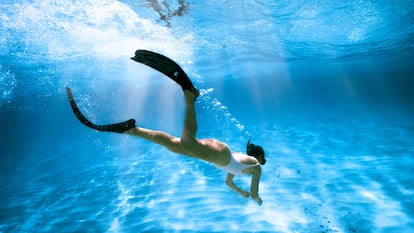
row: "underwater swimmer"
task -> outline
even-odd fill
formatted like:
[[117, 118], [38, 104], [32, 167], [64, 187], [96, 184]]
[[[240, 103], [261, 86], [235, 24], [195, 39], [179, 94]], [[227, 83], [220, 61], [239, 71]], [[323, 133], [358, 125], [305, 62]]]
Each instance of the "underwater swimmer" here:
[[[183, 70], [174, 62], [170, 59], [159, 54], [143, 50], [137, 50], [136, 56], [131, 59], [147, 65], [165, 74], [179, 84], [182, 88], [184, 93], [186, 109], [184, 123], [184, 127], [180, 138], [171, 135], [165, 132], [148, 129], [136, 126], [134, 118], [120, 123], [105, 125], [96, 125], [89, 121], [80, 111], [72, 95], [70, 88], [67, 88], [67, 94], [73, 110], [76, 116], [82, 123], [91, 128], [101, 131], [114, 132], [127, 134], [139, 137], [160, 145], [175, 153], [184, 155], [211, 163], [217, 167], [227, 172], [226, 183], [230, 188], [242, 196], [246, 198], [250, 196], [254, 200], [261, 206], [262, 201], [258, 194], [259, 188], [259, 182], [261, 174], [261, 165], [266, 164], [265, 155], [263, 148], [248, 142], [246, 148], [246, 154], [243, 153], [231, 152], [228, 146], [224, 143], [214, 139], [196, 139], [197, 125], [195, 107], [195, 101], [199, 93]], [[243, 175], [248, 174], [252, 175], [250, 192], [244, 191], [234, 184], [233, 179], [235, 175]]]

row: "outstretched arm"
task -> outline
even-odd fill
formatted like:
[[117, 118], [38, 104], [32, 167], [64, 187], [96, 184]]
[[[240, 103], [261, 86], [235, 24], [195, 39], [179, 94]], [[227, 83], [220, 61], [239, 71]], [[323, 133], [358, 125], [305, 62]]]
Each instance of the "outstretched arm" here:
[[252, 176], [250, 194], [251, 192], [252, 199], [254, 199], [260, 206], [262, 203], [262, 201], [258, 194], [259, 184], [259, 182], [261, 174], [261, 168], [260, 166], [256, 166], [253, 171]]
[[242, 196], [247, 198], [248, 196], [249, 198], [249, 193], [240, 189], [240, 188], [235, 185], [233, 181], [234, 175], [230, 173], [227, 173], [226, 182], [227, 185], [233, 190], [238, 193]]

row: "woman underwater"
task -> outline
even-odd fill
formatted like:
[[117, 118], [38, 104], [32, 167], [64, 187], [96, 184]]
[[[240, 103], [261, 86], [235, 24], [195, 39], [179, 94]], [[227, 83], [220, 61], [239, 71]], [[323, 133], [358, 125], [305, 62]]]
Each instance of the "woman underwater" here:
[[[241, 195], [246, 198], [250, 196], [261, 206], [262, 201], [258, 194], [260, 175], [261, 177], [261, 165], [266, 164], [265, 155], [263, 148], [248, 142], [246, 154], [235, 152], [231, 152], [228, 146], [223, 142], [213, 139], [196, 139], [197, 127], [195, 108], [194, 102], [199, 95], [198, 90], [194, 87], [191, 81], [179, 65], [172, 60], [160, 54], [145, 50], [137, 50], [133, 60], [147, 65], [163, 73], [180, 85], [184, 93], [186, 109], [184, 123], [184, 127], [180, 138], [171, 135], [165, 132], [147, 129], [140, 127], [136, 127], [134, 118], [120, 123], [105, 125], [96, 125], [89, 121], [80, 111], [71, 93], [71, 89], [67, 87], [67, 94], [73, 110], [76, 116], [81, 122], [87, 126], [100, 131], [114, 132], [127, 134], [140, 137], [147, 140], [165, 147], [170, 151], [175, 153], [184, 155], [211, 163], [217, 167], [227, 172], [226, 183], [230, 188]], [[245, 191], [236, 186], [233, 181], [234, 175], [252, 174], [250, 192]]]

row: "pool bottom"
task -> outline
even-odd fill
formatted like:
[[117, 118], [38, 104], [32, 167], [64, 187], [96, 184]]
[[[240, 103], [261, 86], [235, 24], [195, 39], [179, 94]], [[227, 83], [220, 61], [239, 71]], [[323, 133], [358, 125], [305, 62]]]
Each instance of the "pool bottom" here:
[[[411, 124], [391, 124], [387, 122], [352, 120], [338, 123], [318, 122], [264, 125], [252, 129], [263, 134], [255, 140], [262, 142], [267, 154], [268, 163], [264, 166], [260, 186], [260, 194], [264, 204], [260, 207], [253, 201], [239, 196], [225, 185], [225, 173], [206, 163], [170, 153], [166, 150], [139, 139], [113, 134], [104, 134], [87, 131], [89, 135], [83, 139], [79, 138], [55, 146], [60, 150], [50, 151], [44, 147], [32, 145], [23, 160], [18, 161], [14, 172], [2, 177], [3, 186], [0, 230], [6, 232], [34, 231], [39, 232], [73, 232], [77, 231], [100, 232], [303, 232], [405, 232], [409, 229], [414, 229], [412, 205], [414, 201], [414, 188], [411, 181], [414, 172], [409, 168], [414, 161], [414, 152], [410, 144], [414, 131]], [[244, 189], [249, 189], [250, 177], [236, 177], [235, 182]], [[245, 142], [233, 143], [232, 147], [243, 148]]]

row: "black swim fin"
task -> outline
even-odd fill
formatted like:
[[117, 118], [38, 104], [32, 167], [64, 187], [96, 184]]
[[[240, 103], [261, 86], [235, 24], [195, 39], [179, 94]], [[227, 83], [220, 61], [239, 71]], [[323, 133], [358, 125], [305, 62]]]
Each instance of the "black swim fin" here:
[[81, 112], [74, 99], [70, 88], [66, 86], [67, 95], [73, 111], [78, 120], [85, 125], [93, 129], [100, 131], [122, 133], [132, 128], [136, 127], [135, 124], [136, 123], [134, 119], [132, 119], [122, 122], [113, 124], [101, 125], [96, 125], [89, 121]]
[[198, 97], [200, 92], [195, 88], [193, 84], [187, 75], [179, 65], [171, 59], [165, 56], [151, 51], [145, 50], [137, 50], [134, 57], [130, 58], [133, 60], [151, 67], [156, 70], [164, 74], [181, 86], [182, 90], [188, 90], [194, 93], [195, 96]]

